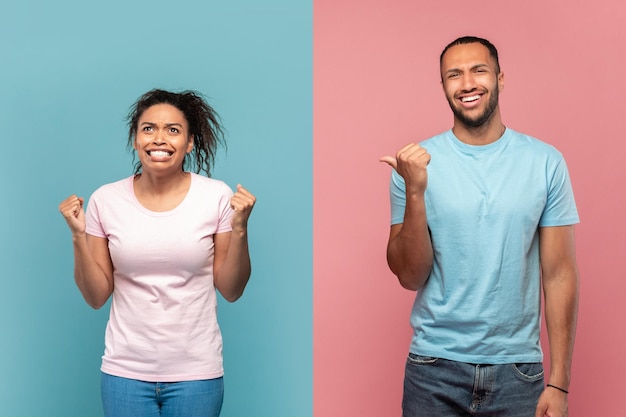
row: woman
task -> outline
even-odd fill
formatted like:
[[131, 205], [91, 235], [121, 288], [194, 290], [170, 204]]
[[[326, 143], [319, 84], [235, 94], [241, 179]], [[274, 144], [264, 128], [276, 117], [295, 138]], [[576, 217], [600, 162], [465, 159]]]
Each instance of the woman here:
[[[199, 175], [202, 170], [209, 176], [217, 146], [223, 138], [217, 114], [198, 93], [190, 91], [176, 93], [160, 90], [153, 90], [141, 96], [131, 109], [129, 116], [129, 145], [135, 150], [138, 160], [135, 175], [101, 187], [92, 195], [85, 214], [83, 210], [83, 198], [72, 195], [58, 206], [72, 233], [76, 283], [87, 303], [94, 308], [101, 308], [112, 294], [110, 317], [106, 331], [101, 386], [105, 417], [182, 416], [219, 416], [223, 395], [222, 340], [216, 317], [216, 289], [230, 302], [237, 300], [243, 293], [251, 272], [247, 238], [247, 223], [256, 198], [239, 184], [234, 194], [223, 182]], [[195, 161], [195, 173], [186, 171], [186, 166]]]

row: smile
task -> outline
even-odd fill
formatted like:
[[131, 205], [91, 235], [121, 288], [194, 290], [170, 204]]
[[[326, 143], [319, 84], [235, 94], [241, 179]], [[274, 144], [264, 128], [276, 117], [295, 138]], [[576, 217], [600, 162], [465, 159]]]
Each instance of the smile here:
[[153, 151], [147, 151], [148, 155], [159, 158], [168, 157], [172, 155], [172, 152], [157, 150]]
[[475, 95], [473, 96], [463, 97], [459, 100], [462, 100], [460, 101], [466, 103], [475, 101], [481, 98], [481, 95]]

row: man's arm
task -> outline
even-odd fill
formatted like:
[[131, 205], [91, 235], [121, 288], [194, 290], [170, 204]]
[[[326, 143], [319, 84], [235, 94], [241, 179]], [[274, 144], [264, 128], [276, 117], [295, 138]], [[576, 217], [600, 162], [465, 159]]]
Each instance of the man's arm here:
[[415, 291], [421, 289], [426, 282], [431, 271], [433, 260], [433, 251], [426, 220], [425, 208], [423, 197], [407, 195], [407, 204], [403, 223], [391, 226], [387, 250], [387, 261], [391, 270], [398, 278], [400, 283], [404, 288]]
[[382, 157], [381, 161], [387, 163], [394, 168], [405, 181], [406, 195], [406, 203], [403, 224], [392, 224], [387, 247], [387, 259], [390, 269], [398, 278], [403, 287], [410, 290], [419, 290], [425, 283], [431, 271], [433, 260], [433, 251], [427, 224], [424, 195], [427, 187], [427, 167], [431, 158], [427, 151], [417, 144], [408, 144], [398, 151], [395, 157], [391, 156]]
[[[576, 327], [579, 290], [579, 278], [576, 260], [575, 248], [574, 225], [569, 226], [539, 228], [541, 269], [542, 273], [542, 282], [545, 300], [544, 307], [550, 350], [550, 370], [548, 383], [566, 391], [569, 390], [571, 367]], [[567, 394], [554, 387], [547, 387], [540, 399], [536, 415], [542, 417], [546, 415], [558, 417], [567, 416]]]

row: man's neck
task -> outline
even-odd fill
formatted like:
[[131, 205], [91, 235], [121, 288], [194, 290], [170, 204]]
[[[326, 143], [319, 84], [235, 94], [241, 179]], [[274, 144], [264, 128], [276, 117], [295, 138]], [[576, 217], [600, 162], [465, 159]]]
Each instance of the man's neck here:
[[493, 116], [487, 122], [480, 126], [476, 127], [472, 127], [465, 124], [455, 118], [452, 130], [454, 134], [460, 141], [469, 145], [480, 146], [492, 143], [498, 140], [504, 133], [506, 129], [505, 125], [502, 123], [499, 112], [494, 112]]

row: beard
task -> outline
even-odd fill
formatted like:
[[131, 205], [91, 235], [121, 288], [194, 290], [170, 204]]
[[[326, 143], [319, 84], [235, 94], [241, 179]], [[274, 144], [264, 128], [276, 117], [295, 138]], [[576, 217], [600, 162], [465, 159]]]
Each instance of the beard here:
[[463, 112], [464, 110], [455, 106], [454, 98], [448, 100], [451, 109], [456, 118], [467, 127], [474, 128], [480, 127], [489, 121], [498, 105], [499, 97], [499, 89], [497, 83], [490, 96], [489, 101], [483, 112], [477, 116], [473, 118]]

